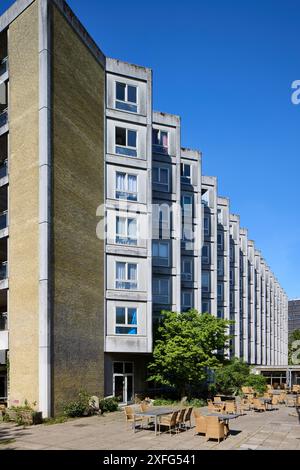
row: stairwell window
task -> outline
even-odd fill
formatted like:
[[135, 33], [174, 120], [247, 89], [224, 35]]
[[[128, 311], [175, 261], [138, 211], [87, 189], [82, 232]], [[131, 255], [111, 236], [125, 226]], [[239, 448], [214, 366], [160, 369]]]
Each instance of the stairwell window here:
[[165, 304], [169, 304], [170, 298], [170, 283], [169, 279], [158, 278], [154, 278], [153, 281], [153, 299], [154, 303]]
[[116, 82], [116, 103], [115, 105], [117, 109], [130, 112], [137, 113], [138, 109], [137, 104], [137, 87], [135, 86], [129, 85], [125, 83]]
[[116, 172], [116, 198], [129, 201], [137, 201], [137, 175], [133, 175], [121, 172]]
[[116, 289], [133, 290], [137, 290], [137, 264], [134, 263], [118, 262], [116, 264]]
[[129, 218], [116, 216], [116, 243], [118, 244], [136, 246], [137, 244], [137, 220], [134, 218]]
[[181, 277], [183, 281], [192, 281], [193, 275], [193, 263], [191, 259], [183, 259], [182, 264], [182, 268]]
[[137, 131], [121, 127], [116, 127], [115, 132], [115, 140], [116, 148], [115, 146], [116, 153], [121, 155], [133, 157], [137, 157]]
[[210, 289], [210, 276], [209, 272], [202, 271], [202, 291], [205, 293], [209, 293]]
[[153, 254], [152, 252], [154, 266], [155, 265], [168, 267], [169, 265], [169, 243], [167, 242], [157, 241], [153, 241]]
[[138, 313], [137, 308], [121, 307], [116, 307], [116, 317], [115, 324], [116, 322], [115, 330], [116, 334], [121, 335], [137, 335], [137, 317]]
[[202, 248], [202, 260], [203, 264], [209, 264], [210, 260], [210, 248], [209, 244], [204, 244]]
[[187, 311], [191, 309], [193, 306], [193, 297], [192, 292], [188, 291], [182, 291], [182, 309], [183, 311]]
[[181, 181], [182, 183], [191, 184], [191, 177], [192, 173], [191, 169], [191, 165], [186, 163], [182, 163], [181, 166]]
[[169, 172], [168, 168], [157, 167], [153, 167], [152, 173], [153, 179], [153, 183], [157, 186], [159, 190], [164, 191], [169, 191]]

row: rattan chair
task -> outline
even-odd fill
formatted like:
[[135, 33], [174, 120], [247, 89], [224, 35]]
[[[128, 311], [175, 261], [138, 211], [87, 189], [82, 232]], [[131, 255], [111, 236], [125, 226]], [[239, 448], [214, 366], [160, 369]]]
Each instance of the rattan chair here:
[[124, 411], [126, 419], [126, 424], [128, 425], [131, 423], [133, 427], [134, 423], [139, 424], [141, 427], [142, 425], [145, 420], [145, 418], [141, 416], [136, 416], [134, 420], [135, 413], [133, 408], [129, 406], [125, 406]]
[[265, 411], [266, 411], [266, 404], [260, 401], [259, 399], [255, 398], [253, 400], [253, 409], [256, 411], [260, 411], [258, 412]]
[[207, 428], [206, 419], [208, 418], [199, 414], [194, 412], [195, 424], [195, 430], [196, 434], [206, 434]]
[[219, 421], [218, 417], [210, 416], [205, 417], [206, 423], [206, 438], [207, 440], [212, 439], [217, 439], [219, 444], [220, 439], [225, 439], [225, 427], [224, 423]]
[[237, 412], [237, 407], [235, 401], [227, 401], [225, 405], [225, 413], [230, 414], [236, 414]]
[[193, 407], [189, 407], [186, 412], [184, 419], [184, 424], [185, 428], [187, 427], [187, 423], [189, 423], [189, 428], [193, 427], [192, 426], [191, 419], [192, 415]]
[[161, 417], [158, 424], [159, 429], [159, 433], [161, 433], [161, 426], [169, 428], [170, 435], [172, 433], [172, 429], [174, 429], [175, 432], [178, 432], [177, 422], [177, 418], [179, 411], [176, 411], [172, 413], [172, 414], [164, 416]]
[[182, 409], [181, 409], [177, 416], [177, 424], [179, 431], [184, 425], [184, 418], [186, 413], [186, 409], [184, 408]]

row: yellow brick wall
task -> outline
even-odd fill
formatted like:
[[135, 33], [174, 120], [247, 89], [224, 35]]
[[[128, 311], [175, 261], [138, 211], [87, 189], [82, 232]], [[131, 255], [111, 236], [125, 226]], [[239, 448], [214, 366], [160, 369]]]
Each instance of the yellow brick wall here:
[[38, 5], [36, 1], [12, 23], [9, 29], [9, 63], [10, 73], [9, 92], [10, 142], [9, 175], [9, 213], [10, 217], [9, 238], [9, 324], [10, 330], [9, 337], [10, 359], [10, 402], [19, 401], [21, 405], [26, 399], [30, 402], [38, 401], [38, 329], [39, 247], [38, 202], [39, 198], [38, 125], [38, 77], [39, 73], [38, 54]]
[[104, 297], [103, 260], [104, 244], [96, 236], [96, 209], [104, 200], [104, 96], [105, 74], [103, 69], [57, 9], [53, 6], [52, 44], [53, 54], [52, 60], [53, 140], [53, 250], [52, 266], [53, 272], [53, 323], [52, 327], [53, 337], [53, 386], [54, 412], [58, 412], [66, 401], [74, 398], [81, 388], [99, 396], [103, 394], [103, 319]]

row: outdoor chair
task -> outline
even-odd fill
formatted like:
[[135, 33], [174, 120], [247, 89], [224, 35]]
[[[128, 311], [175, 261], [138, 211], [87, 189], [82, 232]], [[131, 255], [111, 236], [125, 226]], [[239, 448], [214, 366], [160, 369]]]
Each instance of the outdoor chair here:
[[196, 434], [206, 434], [207, 428], [206, 420], [208, 418], [200, 414], [199, 415], [195, 413], [194, 412], [196, 430]]
[[237, 407], [235, 402], [233, 401], [228, 401], [227, 403], [226, 401], [225, 408], [225, 413], [230, 414], [236, 414], [237, 412]]
[[219, 421], [218, 417], [210, 416], [205, 417], [206, 423], [206, 440], [213, 439], [217, 439], [219, 444], [220, 440], [221, 439], [225, 440], [225, 427], [224, 423]]
[[296, 399], [293, 397], [287, 397], [286, 400], [286, 406], [289, 407], [295, 407], [296, 405]]
[[159, 421], [158, 425], [159, 429], [159, 433], [161, 433], [161, 426], [169, 428], [170, 435], [172, 433], [172, 429], [174, 429], [176, 433], [178, 431], [177, 424], [177, 418], [179, 411], [175, 411], [170, 415], [162, 416]]
[[285, 404], [286, 398], [286, 393], [280, 393], [279, 397], [278, 398], [278, 403], [283, 404]]
[[253, 401], [253, 409], [256, 411], [266, 411], [266, 404], [262, 402], [258, 399], [255, 398]]
[[134, 420], [134, 414], [135, 416], [134, 410], [132, 407], [128, 406], [127, 405], [124, 409], [126, 420], [126, 422], [127, 426], [130, 422], [131, 423], [133, 427], [134, 421], [135, 421], [136, 424], [140, 424], [141, 427], [143, 423], [145, 419], [145, 418], [140, 416], [136, 416]]
[[144, 401], [140, 403], [140, 408], [142, 412], [145, 412], [150, 408], [149, 405], [145, 402]]
[[251, 405], [250, 401], [246, 398], [242, 398], [240, 401], [239, 405], [238, 403], [239, 412], [242, 414], [244, 414], [244, 411], [250, 411], [251, 409]]
[[194, 407], [189, 407], [186, 412], [184, 419], [184, 426], [187, 427], [187, 424], [185, 423], [189, 423], [189, 428], [193, 427], [192, 426], [191, 419], [193, 408]]
[[296, 406], [299, 407], [300, 405], [300, 396], [299, 394], [296, 398]]
[[177, 418], [177, 424], [179, 431], [184, 425], [184, 418], [186, 413], [186, 409], [184, 408], [180, 410], [178, 415]]
[[215, 396], [214, 399], [214, 403], [216, 404], [220, 404], [222, 401], [220, 396]]

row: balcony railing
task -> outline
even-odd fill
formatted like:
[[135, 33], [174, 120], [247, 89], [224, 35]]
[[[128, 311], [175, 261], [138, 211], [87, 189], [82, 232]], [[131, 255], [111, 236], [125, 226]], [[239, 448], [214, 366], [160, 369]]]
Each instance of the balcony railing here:
[[0, 115], [0, 127], [5, 126], [8, 122], [8, 110], [7, 108], [3, 110]]
[[7, 312], [0, 312], [0, 331], [7, 331], [8, 327], [7, 314]]
[[0, 213], [0, 230], [4, 230], [3, 229], [7, 228], [8, 224], [8, 211], [2, 211], [4, 212]]
[[8, 70], [8, 57], [6, 57], [1, 60], [0, 61], [0, 76], [1, 76], [7, 72]]
[[8, 174], [8, 162], [6, 158], [5, 160], [1, 162], [0, 167], [0, 179], [1, 179], [7, 176]]
[[8, 265], [7, 261], [0, 263], [0, 280], [3, 280], [7, 279], [8, 275]]

